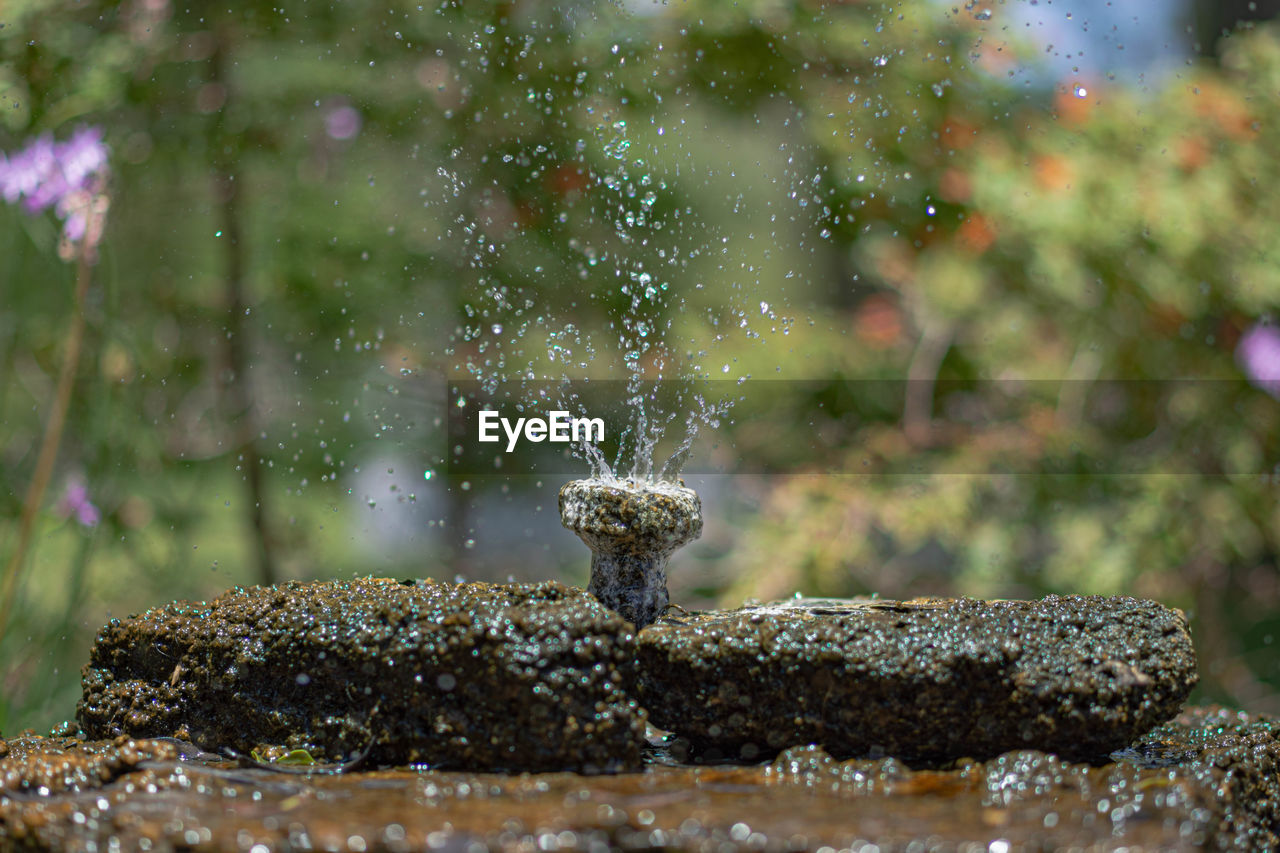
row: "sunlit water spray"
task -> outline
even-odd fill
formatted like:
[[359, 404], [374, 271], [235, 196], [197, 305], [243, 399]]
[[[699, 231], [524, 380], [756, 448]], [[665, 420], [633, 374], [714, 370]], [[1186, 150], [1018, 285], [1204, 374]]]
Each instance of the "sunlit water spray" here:
[[[596, 133], [597, 161], [588, 171], [592, 234], [568, 237], [567, 247], [577, 262], [577, 291], [586, 301], [609, 306], [603, 332], [589, 331], [573, 318], [577, 301], [564, 314], [483, 272], [477, 278], [480, 297], [464, 306], [469, 320], [457, 340], [471, 349], [464, 367], [489, 395], [501, 388], [521, 400], [520, 412], [557, 407], [580, 417], [591, 417], [580, 389], [594, 377], [622, 378], [624, 419], [609, 424], [613, 453], [587, 441], [571, 449], [584, 462], [592, 478], [611, 485], [675, 483], [701, 429], [718, 427], [734, 401], [708, 393], [702, 383], [713, 376], [703, 365], [715, 345], [726, 340], [729, 328], [746, 327], [737, 285], [729, 289], [721, 305], [706, 318], [711, 340], [677, 339], [676, 324], [689, 309], [684, 290], [703, 288], [698, 281], [685, 281], [690, 260], [709, 250], [710, 227], [694, 218], [693, 209], [672, 204], [668, 177], [637, 151], [624, 120], [603, 123]], [[490, 257], [504, 250], [471, 223], [464, 230], [478, 246], [475, 266], [483, 271]], [[539, 267], [532, 272], [553, 291], [567, 286]], [[655, 143], [649, 154], [660, 156], [662, 149]]]
[[[708, 251], [716, 235], [687, 208], [672, 204], [667, 178], [646, 158], [661, 155], [660, 147], [640, 157], [624, 120], [604, 123], [597, 132], [598, 164], [589, 171], [591, 221], [567, 243], [577, 262], [578, 291], [585, 300], [608, 306], [605, 322], [584, 330], [571, 302], [563, 317], [483, 273], [479, 278], [482, 301], [466, 306], [471, 320], [462, 338], [472, 349], [465, 367], [486, 393], [515, 392], [521, 412], [553, 407], [583, 418], [591, 416], [585, 392], [594, 377], [620, 381], [622, 418], [611, 424], [613, 449], [587, 441], [572, 448], [591, 476], [565, 484], [558, 497], [562, 523], [581, 538], [592, 552], [590, 592], [640, 628], [657, 620], [669, 603], [665, 568], [673, 552], [702, 533], [701, 501], [678, 478], [701, 429], [718, 427], [733, 400], [707, 392], [705, 360], [733, 332], [748, 328], [736, 284], [724, 291], [722, 301], [708, 312], [709, 342], [680, 329], [690, 307], [684, 291], [703, 287], [688, 271], [691, 260]], [[479, 267], [494, 251], [477, 231]]]

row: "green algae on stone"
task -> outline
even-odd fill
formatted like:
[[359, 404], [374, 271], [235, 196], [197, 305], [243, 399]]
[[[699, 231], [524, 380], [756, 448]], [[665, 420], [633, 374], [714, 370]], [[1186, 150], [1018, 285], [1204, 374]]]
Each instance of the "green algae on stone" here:
[[125, 747], [109, 743], [77, 744], [42, 738], [15, 739], [12, 760], [0, 760], [0, 778], [27, 780], [0, 790], [0, 849], [201, 851], [300, 850], [725, 850], [878, 849], [882, 851], [1110, 851], [1275, 850], [1280, 844], [1280, 730], [1274, 720], [1214, 708], [1189, 710], [1101, 766], [1073, 763], [1039, 750], [1012, 751], [985, 762], [962, 760], [945, 769], [915, 770], [895, 758], [836, 760], [818, 746], [792, 747], [766, 766], [651, 766], [643, 772], [589, 777], [566, 773], [504, 775], [437, 771], [358, 772], [341, 776], [300, 776], [240, 767], [201, 756], [175, 759], [169, 745], [138, 740], [110, 778], [88, 785], [39, 788], [80, 755], [103, 755]]
[[297, 583], [234, 590], [210, 602], [176, 603], [108, 624], [99, 634], [84, 672], [79, 721], [89, 737], [170, 736], [191, 740], [208, 749], [249, 755], [254, 749], [276, 746], [335, 761], [368, 751], [369, 764], [419, 764], [467, 769], [615, 771], [639, 766], [645, 717], [628, 691], [634, 680], [635, 645], [630, 625], [584, 592], [557, 584], [454, 584], [369, 578], [345, 582]]
[[702, 534], [701, 503], [695, 491], [673, 484], [643, 484], [580, 480], [564, 484], [558, 496], [563, 526], [577, 534], [593, 553], [588, 591], [640, 629], [653, 622], [664, 612], [669, 602], [665, 570], [672, 552]]
[[837, 755], [888, 755], [921, 760], [988, 757], [1011, 749], [1034, 748], [1084, 760], [1105, 756], [1176, 714], [1196, 681], [1194, 652], [1183, 615], [1155, 603], [1122, 597], [1051, 596], [1041, 601], [920, 600], [909, 602], [865, 600], [794, 600], [733, 610], [666, 617], [638, 634], [641, 673], [636, 692], [654, 724], [686, 739], [698, 750], [729, 758], [769, 754], [790, 746], [818, 743]]

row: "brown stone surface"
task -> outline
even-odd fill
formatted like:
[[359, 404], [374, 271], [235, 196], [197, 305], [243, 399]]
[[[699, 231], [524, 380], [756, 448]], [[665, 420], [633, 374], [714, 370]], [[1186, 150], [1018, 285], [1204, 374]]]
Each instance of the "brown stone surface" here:
[[649, 766], [644, 772], [588, 777], [570, 773], [519, 775], [389, 771], [307, 776], [234, 765], [174, 742], [79, 743], [73, 739], [15, 738], [0, 765], [0, 849], [65, 850], [240, 851], [261, 850], [587, 850], [663, 848], [700, 851], [838, 849], [893, 851], [1173, 851], [1202, 849], [1275, 850], [1280, 822], [1279, 740], [1275, 721], [1217, 709], [1195, 709], [1153, 732], [1109, 765], [1075, 765], [1039, 751], [1016, 751], [982, 763], [963, 761], [948, 770], [913, 770], [895, 759], [835, 761], [816, 747], [795, 747], [764, 766]]
[[640, 679], [636, 694], [655, 725], [679, 735], [705, 754], [748, 759], [794, 745], [817, 743], [838, 756], [891, 756], [936, 761], [962, 757], [985, 758], [1019, 747], [1041, 749], [1077, 759], [1101, 758], [1176, 714], [1196, 682], [1195, 657], [1183, 615], [1156, 603], [1124, 597], [1051, 596], [1039, 601], [982, 601], [970, 599], [924, 599], [908, 602], [869, 600], [793, 600], [726, 611], [668, 615], [639, 633]]
[[364, 579], [234, 590], [210, 602], [176, 603], [108, 624], [100, 632], [83, 675], [84, 694], [78, 710], [81, 727], [92, 738], [172, 736], [192, 740], [210, 751], [242, 753], [271, 746], [305, 749], [334, 761], [363, 755], [370, 764], [419, 764], [469, 770], [572, 770], [600, 772], [639, 768], [645, 719], [628, 690], [635, 677], [632, 627], [585, 592], [554, 583], [498, 585]]

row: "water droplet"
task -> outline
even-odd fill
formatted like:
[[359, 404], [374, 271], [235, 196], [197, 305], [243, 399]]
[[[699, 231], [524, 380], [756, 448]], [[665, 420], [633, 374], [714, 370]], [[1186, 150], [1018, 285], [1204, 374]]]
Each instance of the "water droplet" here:
[[1077, 85], [1074, 90], [1075, 97], [1082, 99], [1086, 97], [1088, 93], [1087, 89], [1083, 86]]

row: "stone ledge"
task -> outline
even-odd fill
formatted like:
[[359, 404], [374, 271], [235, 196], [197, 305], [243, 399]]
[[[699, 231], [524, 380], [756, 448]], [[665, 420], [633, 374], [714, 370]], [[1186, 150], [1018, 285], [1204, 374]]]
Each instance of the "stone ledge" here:
[[688, 740], [697, 749], [724, 758], [754, 758], [791, 746], [815, 743], [840, 756], [892, 755], [900, 758], [942, 761], [963, 757], [984, 758], [1018, 748], [1038, 749], [1076, 759], [1103, 758], [1176, 714], [1196, 682], [1195, 658], [1185, 619], [1180, 613], [1152, 602], [1123, 597], [1051, 596], [1039, 601], [983, 601], [971, 599], [925, 599], [910, 601], [796, 599], [726, 611], [670, 615], [639, 633], [640, 679], [636, 693], [656, 725]]
[[83, 676], [84, 694], [78, 708], [80, 724], [91, 738], [172, 736], [193, 741], [210, 750], [246, 753], [265, 745], [309, 750], [317, 757], [339, 760], [365, 754], [373, 764], [415, 764], [466, 769], [614, 771], [639, 768], [645, 718], [629, 691], [634, 679], [635, 643], [629, 624], [582, 591], [554, 583], [506, 585], [358, 580], [234, 590], [208, 603], [176, 603], [108, 624], [99, 634]]

